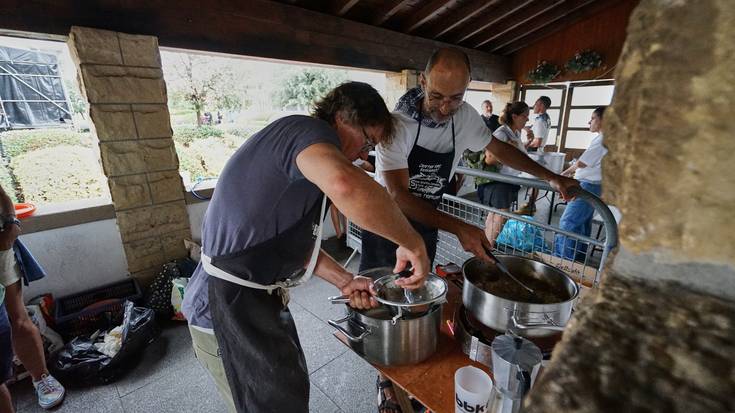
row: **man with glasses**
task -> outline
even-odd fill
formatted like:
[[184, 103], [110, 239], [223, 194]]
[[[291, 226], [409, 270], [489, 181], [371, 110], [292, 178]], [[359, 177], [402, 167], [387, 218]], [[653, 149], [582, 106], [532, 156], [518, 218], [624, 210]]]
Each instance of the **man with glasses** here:
[[414, 275], [399, 281], [405, 288], [417, 288], [422, 284], [430, 268], [424, 243], [385, 191], [350, 162], [364, 157], [375, 144], [390, 141], [394, 133], [394, 122], [380, 95], [366, 83], [350, 82], [339, 86], [314, 105], [312, 116], [293, 115], [276, 120], [248, 139], [231, 158], [223, 169], [203, 221], [201, 262], [187, 287], [183, 305], [197, 358], [212, 375], [230, 411], [247, 412], [308, 412], [309, 380], [304, 356], [288, 305], [288, 289], [305, 282], [313, 273], [338, 287], [356, 309], [376, 306], [370, 280], [350, 273], [319, 248], [327, 197], [351, 220], [396, 242], [400, 247], [390, 252], [397, 261], [396, 272], [411, 264]]
[[[434, 52], [419, 79], [420, 86], [410, 90], [399, 100], [394, 115], [397, 121], [395, 137], [392, 142], [378, 144], [376, 162], [376, 180], [385, 187], [414, 227], [424, 240], [430, 261], [434, 259], [439, 229], [455, 234], [466, 251], [485, 260], [490, 260], [484, 249], [492, 247], [483, 230], [437, 210], [460, 158], [464, 150], [479, 151], [486, 148], [503, 163], [546, 180], [567, 199], [569, 189], [578, 184], [575, 180], [552, 173], [529, 158], [513, 146], [491, 137], [491, 133], [478, 113], [468, 104], [464, 104], [463, 98], [470, 81], [470, 62], [466, 54], [457, 48], [444, 48]], [[394, 265], [395, 243], [365, 229], [362, 234], [362, 250], [360, 270]], [[380, 401], [379, 411], [383, 413], [400, 411], [393, 398], [390, 382], [378, 380]]]

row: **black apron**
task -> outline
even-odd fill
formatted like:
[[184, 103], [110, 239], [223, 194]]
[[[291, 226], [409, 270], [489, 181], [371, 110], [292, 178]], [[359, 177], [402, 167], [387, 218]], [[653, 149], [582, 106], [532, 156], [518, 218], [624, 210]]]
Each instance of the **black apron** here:
[[[294, 322], [287, 305], [287, 294], [284, 288], [279, 287], [274, 291], [250, 288], [212, 275], [208, 282], [209, 302], [215, 335], [219, 344], [225, 371], [237, 411], [250, 413], [261, 412], [308, 412], [309, 398], [309, 381], [307, 367]], [[316, 242], [316, 227], [324, 219], [320, 211], [323, 203], [320, 199], [303, 218], [274, 238], [232, 254], [210, 257], [211, 264], [228, 273], [247, 281], [265, 285], [277, 283], [286, 287], [302, 273]]]
[[[422, 119], [420, 116], [414, 143], [408, 157], [409, 191], [415, 196], [429, 203], [433, 208], [437, 208], [441, 202], [443, 194], [448, 191], [450, 183], [450, 177], [454, 162], [455, 152], [455, 131], [453, 118], [451, 119], [452, 137], [452, 151], [445, 153], [440, 153], [432, 151], [418, 145], [422, 123]], [[395, 267], [396, 258], [395, 254], [398, 245], [376, 234], [363, 230], [362, 235], [360, 271], [380, 267]], [[438, 230], [434, 227], [427, 226], [409, 219], [410, 223], [423, 239], [426, 247], [430, 262], [433, 263], [436, 252]]]

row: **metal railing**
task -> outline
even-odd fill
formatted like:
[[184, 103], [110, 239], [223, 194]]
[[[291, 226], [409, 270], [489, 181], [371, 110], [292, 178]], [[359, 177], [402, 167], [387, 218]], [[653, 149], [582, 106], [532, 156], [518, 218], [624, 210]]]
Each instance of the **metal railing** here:
[[[590, 204], [601, 218], [604, 234], [600, 231], [600, 240], [564, 230], [555, 226], [494, 208], [460, 197], [444, 194], [439, 210], [478, 227], [492, 230], [497, 229], [491, 226], [496, 222], [501, 222], [503, 227], [489, 233], [497, 233], [494, 251], [500, 254], [519, 255], [545, 262], [561, 269], [571, 276], [578, 284], [595, 288], [599, 282], [600, 274], [611, 251], [618, 245], [618, 228], [614, 217], [607, 205], [596, 196], [580, 188], [574, 195]], [[446, 264], [451, 262], [460, 265], [472, 256], [461, 247], [458, 239], [453, 234], [439, 230], [439, 237], [434, 265]], [[516, 177], [459, 167], [456, 172], [468, 176], [488, 178], [495, 181], [536, 188], [543, 190], [556, 191], [548, 183], [539, 180]], [[350, 259], [361, 250], [361, 229], [348, 221], [347, 245], [355, 250]], [[596, 251], [602, 251], [599, 259], [593, 256]]]

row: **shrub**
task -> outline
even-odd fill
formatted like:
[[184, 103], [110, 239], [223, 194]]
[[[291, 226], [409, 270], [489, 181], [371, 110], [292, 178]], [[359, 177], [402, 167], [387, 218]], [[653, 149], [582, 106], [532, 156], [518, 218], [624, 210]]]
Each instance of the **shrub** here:
[[18, 201], [15, 190], [8, 170], [6, 166], [0, 164], [0, 184], [6, 193], [11, 199], [13, 202], [17, 203]]
[[70, 129], [34, 129], [32, 130], [17, 130], [0, 133], [0, 137], [6, 157], [12, 159], [32, 151], [63, 145], [76, 146], [80, 146], [88, 148], [92, 148], [95, 142], [94, 136], [89, 133], [80, 133]]
[[209, 125], [196, 126], [192, 125], [183, 125], [173, 127], [173, 138], [175, 142], [180, 143], [186, 147], [196, 140], [207, 139], [213, 137], [221, 137], [224, 135], [224, 131]]
[[11, 160], [11, 165], [22, 189], [26, 201], [38, 204], [44, 204], [102, 197], [110, 197], [106, 179], [101, 169], [94, 149], [77, 146], [60, 145], [59, 147], [39, 149], [17, 157]]

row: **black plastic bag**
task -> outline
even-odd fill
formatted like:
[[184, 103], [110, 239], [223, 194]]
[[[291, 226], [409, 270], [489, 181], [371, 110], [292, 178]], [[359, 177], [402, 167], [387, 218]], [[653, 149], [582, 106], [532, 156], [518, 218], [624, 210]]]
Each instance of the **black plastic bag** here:
[[60, 350], [56, 356], [52, 365], [53, 374], [63, 381], [73, 381], [87, 383], [107, 383], [119, 377], [130, 366], [135, 364], [129, 362], [141, 354], [143, 349], [157, 337], [160, 331], [155, 321], [154, 311], [148, 308], [134, 306], [132, 302], [126, 301], [122, 329], [121, 349], [112, 358], [100, 352], [95, 348], [94, 343], [100, 341], [98, 335], [75, 337]]
[[178, 278], [190, 278], [195, 270], [197, 264], [192, 259], [185, 259], [175, 260], [163, 265], [161, 270], [154, 279], [146, 293], [144, 303], [145, 307], [153, 309], [161, 320], [166, 320], [171, 319], [174, 314], [174, 309], [171, 303], [171, 293], [173, 285], [173, 279]]

